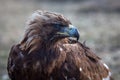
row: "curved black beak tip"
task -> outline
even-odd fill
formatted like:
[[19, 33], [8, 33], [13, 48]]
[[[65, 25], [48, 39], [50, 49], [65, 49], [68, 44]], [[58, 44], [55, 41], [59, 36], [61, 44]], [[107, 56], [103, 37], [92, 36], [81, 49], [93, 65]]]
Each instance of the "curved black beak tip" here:
[[79, 36], [77, 36], [77, 42], [79, 40]]
[[73, 25], [69, 25], [70, 31], [69, 29], [69, 34], [74, 37], [77, 38], [77, 42], [78, 41], [80, 36], [79, 33], [78, 29], [74, 26]]
[[75, 36], [77, 39], [78, 42], [80, 36], [78, 30], [76, 30]]

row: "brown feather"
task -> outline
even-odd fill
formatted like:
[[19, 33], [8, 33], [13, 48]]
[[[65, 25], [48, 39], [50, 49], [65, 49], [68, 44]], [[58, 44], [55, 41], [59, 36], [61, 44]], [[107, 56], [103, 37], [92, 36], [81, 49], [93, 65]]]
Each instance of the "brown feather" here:
[[[34, 16], [34, 18], [29, 20], [28, 23], [28, 24], [23, 40], [18, 44], [13, 46], [11, 49], [8, 60], [7, 70], [11, 80], [104, 80], [108, 77], [109, 78], [110, 76], [110, 72], [109, 70], [99, 57], [90, 50], [91, 49], [87, 47], [83, 44], [79, 42], [71, 40], [67, 38], [64, 38], [59, 40], [55, 42], [50, 42], [46, 39], [50, 36], [47, 36], [53, 31], [55, 32], [53, 28], [51, 27], [50, 23], [56, 22], [60, 22], [62, 24], [67, 25], [71, 24], [69, 20], [66, 19], [66, 18], [59, 14], [54, 13], [37, 11], [36, 14], [38, 16]], [[106, 79], [106, 80], [110, 80], [111, 79]]]

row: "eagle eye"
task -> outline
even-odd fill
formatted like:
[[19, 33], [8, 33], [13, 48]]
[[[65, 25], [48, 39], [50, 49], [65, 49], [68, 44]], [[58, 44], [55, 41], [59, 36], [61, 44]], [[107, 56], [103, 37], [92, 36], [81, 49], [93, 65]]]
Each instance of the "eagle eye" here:
[[60, 29], [62, 27], [66, 27], [66, 25], [64, 25], [61, 23], [52, 23], [52, 26], [55, 28]]

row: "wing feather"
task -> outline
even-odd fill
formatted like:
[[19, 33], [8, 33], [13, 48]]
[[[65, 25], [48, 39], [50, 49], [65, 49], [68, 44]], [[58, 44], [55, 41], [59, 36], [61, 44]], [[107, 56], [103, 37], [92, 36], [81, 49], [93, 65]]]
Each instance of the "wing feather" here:
[[[80, 76], [79, 79], [86, 80], [101, 80], [107, 77], [110, 77], [110, 73], [109, 68], [105, 66], [101, 59], [88, 48], [82, 44], [80, 43], [77, 43], [73, 44], [65, 44], [63, 45], [66, 49], [67, 58], [66, 56], [67, 64], [67, 66], [70, 67], [70, 66], [72, 67], [76, 67], [78, 71], [77, 75]], [[72, 72], [71, 70], [70, 72]]]

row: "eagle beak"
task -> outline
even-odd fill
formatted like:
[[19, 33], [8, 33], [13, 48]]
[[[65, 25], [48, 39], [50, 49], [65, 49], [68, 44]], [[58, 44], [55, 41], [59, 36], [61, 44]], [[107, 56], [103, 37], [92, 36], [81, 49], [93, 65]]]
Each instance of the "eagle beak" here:
[[69, 27], [65, 27], [61, 28], [60, 32], [56, 33], [67, 37], [72, 37], [77, 39], [78, 41], [79, 39], [79, 32], [76, 27], [72, 26], [74, 25], [69, 25]]

